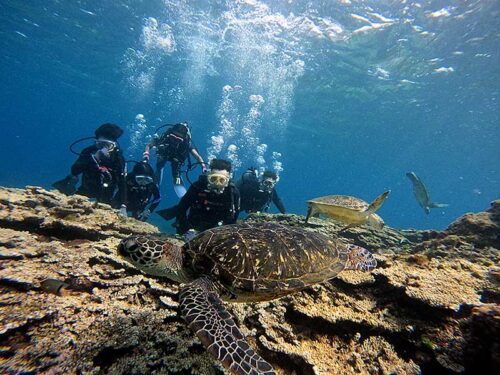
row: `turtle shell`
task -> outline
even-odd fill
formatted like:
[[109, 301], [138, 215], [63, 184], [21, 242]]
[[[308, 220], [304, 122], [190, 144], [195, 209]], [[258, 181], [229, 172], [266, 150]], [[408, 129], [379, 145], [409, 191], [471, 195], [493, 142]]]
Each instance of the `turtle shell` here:
[[274, 298], [294, 292], [303, 288], [333, 278], [346, 267], [348, 247], [339, 241], [334, 241], [322, 234], [308, 231], [303, 229], [272, 223], [259, 223], [249, 224], [243, 223], [235, 225], [218, 227], [203, 232], [184, 246], [184, 268], [196, 275], [209, 275], [222, 284], [229, 293], [233, 301], [256, 301]]
[[363, 200], [352, 196], [340, 195], [328, 195], [330, 196], [325, 196], [312, 199], [308, 201], [308, 203], [319, 204], [331, 206], [336, 206], [347, 209], [350, 209], [354, 211], [362, 211], [366, 210], [369, 206], [369, 204]]
[[370, 219], [370, 214], [365, 211], [369, 206], [369, 204], [361, 199], [350, 196], [338, 195], [327, 196], [321, 197], [308, 201], [308, 205], [311, 213], [321, 213], [333, 219], [335, 219], [351, 225], [360, 225], [365, 223]]

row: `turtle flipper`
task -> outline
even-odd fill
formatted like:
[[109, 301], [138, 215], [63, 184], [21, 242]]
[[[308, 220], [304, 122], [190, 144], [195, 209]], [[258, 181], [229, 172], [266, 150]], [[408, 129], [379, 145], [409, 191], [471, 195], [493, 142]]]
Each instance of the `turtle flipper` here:
[[308, 221], [310, 218], [311, 217], [319, 217], [319, 213], [317, 209], [317, 208], [312, 205], [308, 205], [308, 209], [305, 221], [305, 223], [308, 223]]
[[306, 222], [307, 224], [310, 217], [312, 212], [312, 208], [310, 207], [309, 206], [305, 220], [305, 224]]
[[369, 206], [366, 210], [368, 212], [373, 213], [378, 210], [390, 193], [390, 190], [386, 191], [377, 197]]
[[196, 334], [209, 353], [223, 364], [232, 374], [241, 375], [276, 375], [272, 366], [256, 353], [248, 344], [231, 316], [224, 307], [222, 302], [217, 293], [218, 288], [208, 277], [201, 277], [188, 284], [180, 290], [179, 298], [181, 314], [191, 328]]
[[370, 271], [377, 266], [377, 262], [373, 255], [369, 251], [362, 247], [355, 245], [351, 244], [347, 244], [344, 249], [340, 250], [347, 255], [347, 259], [345, 269], [349, 270], [353, 270]]
[[430, 208], [444, 208], [449, 206], [449, 204], [438, 203], [436, 202], [431, 202], [429, 205]]

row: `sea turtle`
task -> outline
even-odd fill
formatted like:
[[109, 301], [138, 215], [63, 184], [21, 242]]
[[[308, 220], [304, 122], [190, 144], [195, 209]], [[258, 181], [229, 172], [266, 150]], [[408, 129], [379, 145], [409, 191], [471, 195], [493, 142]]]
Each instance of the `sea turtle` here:
[[376, 260], [366, 249], [329, 238], [325, 235], [290, 226], [273, 223], [242, 223], [217, 227], [204, 231], [182, 246], [170, 239], [147, 236], [132, 236], [122, 241], [117, 251], [137, 268], [150, 275], [161, 276], [182, 283], [179, 294], [180, 313], [212, 356], [221, 362], [233, 374], [271, 375], [275, 373], [271, 365], [256, 353], [248, 344], [229, 313], [225, 309], [222, 300], [234, 302], [251, 302], [269, 300], [299, 291], [311, 285], [323, 282], [334, 277], [345, 269], [371, 271], [376, 265]]
[[441, 208], [446, 207], [449, 205], [435, 202], [431, 202], [428, 192], [426, 187], [420, 178], [413, 172], [409, 172], [405, 174], [410, 180], [412, 182], [414, 194], [416, 199], [419, 204], [424, 210], [426, 214], [429, 214], [431, 208]]
[[383, 227], [384, 221], [375, 212], [383, 203], [391, 191], [386, 191], [379, 196], [370, 204], [356, 197], [341, 195], [333, 195], [316, 198], [308, 201], [308, 210], [306, 218], [306, 224], [310, 217], [323, 214], [329, 217], [348, 224], [343, 230], [352, 227], [368, 223], [379, 229]]

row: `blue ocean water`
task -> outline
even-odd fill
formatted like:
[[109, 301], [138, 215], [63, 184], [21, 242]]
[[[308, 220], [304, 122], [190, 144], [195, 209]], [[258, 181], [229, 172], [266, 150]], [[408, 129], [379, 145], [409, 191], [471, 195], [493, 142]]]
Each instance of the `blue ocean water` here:
[[[485, 210], [491, 200], [500, 198], [499, 45], [499, 3], [494, 1], [358, 1], [354, 0], [294, 1], [223, 0], [173, 1], [165, 0], [135, 1], [39, 1], [3, 0], [0, 4], [0, 109], [2, 134], [0, 138], [0, 186], [42, 185], [49, 188], [52, 182], [65, 176], [74, 160], [67, 146], [78, 138], [92, 135], [95, 128], [103, 122], [119, 123], [126, 131], [120, 142], [128, 159], [139, 159], [148, 138], [160, 124], [187, 120], [192, 126], [194, 140], [203, 157], [230, 158], [237, 167], [236, 178], [249, 166], [276, 170], [281, 177], [277, 189], [290, 213], [306, 214], [306, 199], [331, 194], [355, 195], [369, 202], [388, 188], [393, 192], [378, 213], [389, 225], [398, 228], [443, 228], [465, 212]], [[414, 199], [410, 182], [404, 173], [414, 170], [426, 184], [434, 201], [450, 204], [426, 215]], [[163, 199], [161, 207], [168, 207], [177, 201], [168, 178], [161, 188]], [[194, 180], [199, 172], [195, 170], [189, 177]]]

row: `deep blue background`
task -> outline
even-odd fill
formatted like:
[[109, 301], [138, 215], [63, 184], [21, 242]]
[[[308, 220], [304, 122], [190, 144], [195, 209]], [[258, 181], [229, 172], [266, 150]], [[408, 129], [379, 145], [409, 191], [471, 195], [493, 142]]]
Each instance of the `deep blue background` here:
[[[260, 141], [268, 144], [267, 162], [271, 151], [281, 152], [284, 170], [277, 188], [290, 212], [305, 214], [307, 199], [328, 194], [352, 194], [369, 201], [388, 188], [393, 191], [379, 213], [391, 227], [443, 228], [464, 212], [485, 210], [491, 200], [500, 198], [500, 130], [498, 100], [499, 75], [498, 3], [486, 1], [473, 6], [460, 2], [424, 1], [421, 8], [406, 9], [403, 5], [388, 5], [379, 1], [343, 5], [309, 1], [274, 2], [265, 9], [234, 2], [215, 1], [176, 5], [161, 1], [130, 1], [28, 2], [19, 0], [0, 2], [0, 113], [1, 117], [0, 158], [0, 186], [41, 185], [47, 187], [67, 174], [75, 157], [67, 148], [77, 138], [92, 135], [94, 128], [104, 122], [115, 122], [127, 130], [120, 143], [127, 151], [136, 114], [145, 114], [150, 135], [161, 123], [187, 120], [192, 124], [195, 143], [206, 158], [210, 137], [218, 132], [223, 86], [241, 84], [244, 95], [259, 94], [265, 99], [257, 129]], [[240, 25], [239, 38], [219, 32], [229, 17], [247, 22], [262, 15], [290, 17], [306, 16], [321, 26], [321, 19], [335, 20], [344, 29], [338, 41], [311, 37], [295, 28], [269, 36], [260, 27]], [[163, 54], [159, 49], [148, 50], [140, 36], [149, 16], [170, 27], [177, 44], [174, 52]], [[433, 199], [451, 205], [425, 215], [414, 199], [405, 172], [413, 170], [425, 181]], [[397, 20], [393, 25], [365, 33], [353, 31], [367, 24], [350, 16], [355, 13], [376, 22], [373, 12]], [[153, 84], [147, 89], [130, 83], [130, 78], [152, 67], [155, 71]], [[127, 67], [128, 50], [143, 51], [144, 61], [132, 69]], [[176, 202], [168, 178], [162, 187], [164, 208]], [[289, 106], [278, 106], [278, 114], [266, 107], [282, 93], [289, 101]], [[285, 56], [304, 61], [304, 72], [295, 75]], [[169, 89], [181, 89], [183, 99], [174, 105]], [[449, 17], [433, 17], [429, 14], [447, 6]], [[254, 161], [245, 159], [236, 173], [236, 177]], [[248, 105], [235, 104], [242, 117], [248, 112]], [[434, 72], [438, 67], [454, 67], [449, 74]], [[194, 70], [199, 57], [207, 69]], [[430, 35], [423, 35], [411, 26], [419, 26]], [[276, 49], [273, 53], [262, 52], [270, 44]], [[138, 158], [141, 153], [136, 147], [133, 157]]]

